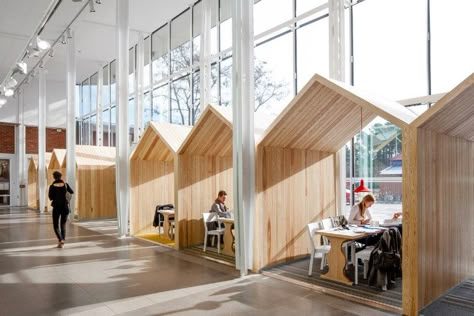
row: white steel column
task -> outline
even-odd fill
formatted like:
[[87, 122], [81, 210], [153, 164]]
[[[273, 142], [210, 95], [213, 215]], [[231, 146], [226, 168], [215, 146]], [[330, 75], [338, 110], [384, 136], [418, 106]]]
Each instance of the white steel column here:
[[26, 148], [26, 135], [24, 121], [24, 94], [22, 90], [18, 92], [18, 122], [16, 142], [16, 149], [18, 160], [18, 167], [19, 189], [19, 197], [18, 206], [27, 206], [27, 177]]
[[103, 83], [103, 69], [102, 65], [99, 65], [98, 68], [97, 94], [97, 100], [96, 105], [97, 103], [96, 118], [96, 142], [97, 146], [103, 146], [103, 115], [102, 117], [103, 109], [102, 103]]
[[134, 138], [133, 142], [136, 144], [139, 140], [143, 131], [144, 99], [144, 35], [141, 31], [138, 35], [138, 40], [136, 53], [135, 86], [135, 102], [134, 129]]
[[72, 31], [72, 36], [67, 43], [67, 54], [66, 58], [67, 68], [66, 86], [67, 94], [66, 123], [66, 176], [66, 180], [72, 187], [75, 192], [72, 196], [70, 203], [71, 207], [71, 215], [73, 218], [77, 215], [75, 208], [75, 197], [78, 193], [76, 185], [76, 176], [75, 147], [76, 143], [75, 108], [76, 78], [76, 63], [75, 40], [75, 35]]
[[39, 96], [38, 119], [38, 180], [39, 200], [40, 212], [44, 212], [46, 207], [45, 195], [46, 189], [46, 167], [45, 162], [46, 140], [46, 77], [45, 70], [41, 69], [39, 72], [39, 78], [38, 82], [39, 88]]
[[253, 0], [233, 0], [232, 15], [233, 29], [232, 33], [233, 55], [232, 80], [233, 89], [232, 94], [233, 118], [233, 169], [234, 203], [236, 231], [236, 265], [242, 275], [246, 275], [252, 267], [253, 255], [253, 231], [255, 196], [255, 165], [254, 161], [255, 153], [254, 126], [254, 64], [253, 19]]
[[211, 7], [212, 5], [211, 0], [203, 0], [201, 8], [202, 12], [201, 13], [202, 20], [201, 21], [200, 54], [200, 91], [201, 113], [211, 101], [211, 84], [212, 80], [211, 73], [211, 40], [210, 36], [211, 28], [211, 22], [212, 16]]
[[[344, 0], [328, 0], [329, 10], [329, 62], [330, 60], [329, 70], [330, 78], [343, 82], [345, 81], [345, 30], [344, 7]], [[336, 177], [336, 195], [340, 198], [336, 200], [336, 207], [338, 214], [343, 214], [343, 206], [345, 205], [346, 159], [345, 146], [338, 151], [336, 158], [336, 165], [340, 167], [335, 169], [340, 173]]]
[[128, 153], [129, 149], [128, 102], [128, 88], [129, 52], [129, 0], [117, 0], [116, 22], [117, 54], [117, 94], [116, 98], [117, 102], [117, 124], [116, 129], [117, 133], [116, 148], [117, 152], [116, 159], [117, 207], [118, 205], [118, 231], [119, 237], [126, 237], [128, 233], [129, 207], [129, 166]]

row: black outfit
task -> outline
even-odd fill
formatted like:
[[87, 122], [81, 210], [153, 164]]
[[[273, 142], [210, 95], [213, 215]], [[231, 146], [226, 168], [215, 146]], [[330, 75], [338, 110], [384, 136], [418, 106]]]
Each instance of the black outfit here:
[[[65, 226], [70, 211], [68, 202], [66, 199], [66, 191], [72, 194], [74, 193], [70, 186], [62, 180], [55, 180], [49, 187], [48, 197], [52, 201], [51, 204], [53, 208], [52, 214], [54, 231], [57, 237], [60, 242], [65, 240], [66, 236], [66, 226]], [[61, 183], [65, 185], [60, 186]]]

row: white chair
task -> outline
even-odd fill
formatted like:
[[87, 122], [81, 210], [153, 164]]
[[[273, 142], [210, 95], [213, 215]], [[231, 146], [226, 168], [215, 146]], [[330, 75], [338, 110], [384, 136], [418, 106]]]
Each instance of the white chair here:
[[326, 263], [326, 257], [329, 252], [331, 248], [327, 243], [327, 239], [323, 237], [323, 245], [319, 246], [316, 246], [314, 240], [314, 236], [317, 235], [317, 232], [322, 229], [325, 229], [322, 221], [320, 222], [314, 222], [307, 225], [310, 240], [311, 252], [310, 262], [308, 274], [310, 276], [312, 275], [313, 261], [317, 254], [322, 254], [320, 269], [323, 270]]
[[368, 265], [371, 253], [374, 248], [372, 245], [371, 247], [367, 247], [364, 249], [356, 253], [354, 250], [355, 256], [354, 254], [355, 279], [354, 284], [357, 285], [358, 283], [358, 259], [361, 259], [363, 263], [364, 267], [363, 274], [364, 279], [367, 279], [368, 269]]
[[204, 239], [204, 244], [203, 251], [206, 252], [207, 241], [208, 235], [215, 236], [217, 236], [217, 244], [218, 254], [220, 254], [220, 236], [225, 234], [224, 233], [224, 229], [220, 228], [220, 226], [218, 226], [218, 228], [214, 230], [208, 230], [207, 223], [213, 222], [217, 222], [218, 217], [216, 212], [212, 212], [214, 213], [203, 213], [203, 220], [205, 232]]

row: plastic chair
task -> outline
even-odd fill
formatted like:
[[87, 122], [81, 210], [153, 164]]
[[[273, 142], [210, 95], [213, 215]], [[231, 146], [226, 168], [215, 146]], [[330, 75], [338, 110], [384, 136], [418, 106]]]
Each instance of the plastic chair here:
[[327, 243], [327, 239], [323, 237], [323, 245], [317, 247], [314, 242], [314, 237], [320, 229], [325, 229], [322, 221], [319, 222], [314, 222], [307, 225], [308, 232], [310, 240], [311, 250], [311, 255], [308, 276], [312, 276], [313, 261], [317, 254], [321, 254], [322, 256], [321, 262], [320, 269], [323, 270], [326, 263], [326, 257], [329, 252], [331, 248]]
[[218, 254], [220, 254], [220, 236], [224, 236], [224, 229], [220, 228], [220, 226], [218, 226], [218, 228], [214, 230], [208, 230], [207, 223], [213, 222], [217, 222], [217, 213], [213, 212], [214, 213], [203, 213], [203, 220], [205, 232], [204, 239], [204, 244], [203, 251], [206, 252], [207, 241], [208, 235], [215, 236], [217, 236], [218, 250]]
[[361, 259], [363, 263], [364, 267], [363, 274], [364, 279], [367, 279], [368, 270], [368, 266], [371, 253], [374, 248], [372, 245], [371, 247], [367, 247], [359, 252], [355, 253], [354, 259], [355, 275], [355, 279], [354, 284], [357, 285], [358, 283], [358, 260]]

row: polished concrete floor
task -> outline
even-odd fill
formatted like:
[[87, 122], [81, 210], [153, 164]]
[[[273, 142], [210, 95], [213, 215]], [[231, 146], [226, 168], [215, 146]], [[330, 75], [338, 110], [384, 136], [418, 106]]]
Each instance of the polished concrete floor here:
[[241, 278], [234, 268], [184, 254], [180, 252], [137, 239], [117, 239], [114, 226], [106, 221], [69, 224], [65, 249], [56, 248], [56, 239], [53, 232], [50, 215], [19, 208], [1, 208], [0, 213], [0, 315], [203, 315], [393, 315], [388, 313], [260, 275], [252, 275]]

